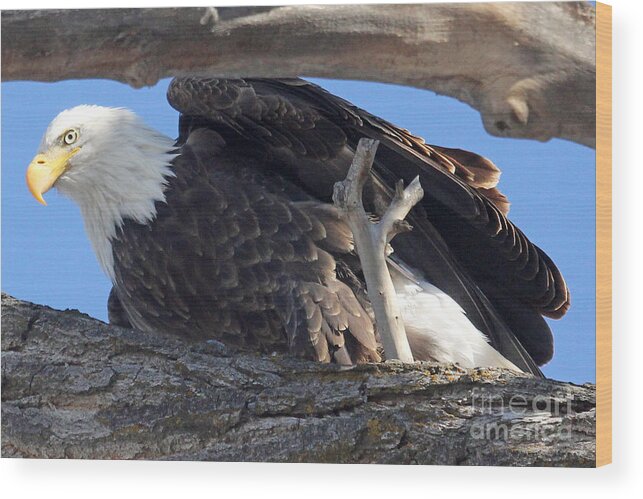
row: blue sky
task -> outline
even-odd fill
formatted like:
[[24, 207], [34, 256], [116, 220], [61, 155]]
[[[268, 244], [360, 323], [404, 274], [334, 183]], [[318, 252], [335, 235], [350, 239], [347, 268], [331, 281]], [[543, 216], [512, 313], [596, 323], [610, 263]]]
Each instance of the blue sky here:
[[[556, 379], [580, 383], [595, 380], [595, 151], [567, 141], [555, 140], [546, 143], [524, 140], [494, 138], [484, 131], [479, 114], [468, 106], [453, 99], [406, 87], [362, 82], [314, 80], [330, 91], [425, 138], [428, 143], [471, 150], [490, 158], [503, 170], [500, 187], [512, 202], [510, 217], [530, 239], [549, 254], [564, 274], [572, 293], [572, 308], [562, 320], [550, 322], [557, 343], [554, 359], [543, 369], [546, 375]], [[83, 80], [55, 83], [9, 82], [2, 85], [2, 290], [20, 298], [62, 309], [73, 308], [106, 321], [106, 300], [111, 285], [100, 270], [85, 234], [79, 212], [75, 205], [53, 191], [47, 194], [48, 207], [40, 206], [29, 194], [24, 181], [25, 168], [35, 153], [46, 126], [59, 111], [80, 104], [93, 104], [128, 107], [139, 114], [150, 124], [169, 136], [176, 136], [177, 114], [166, 102], [165, 93], [169, 79], [153, 87], [136, 90], [119, 83], [102, 80]]]

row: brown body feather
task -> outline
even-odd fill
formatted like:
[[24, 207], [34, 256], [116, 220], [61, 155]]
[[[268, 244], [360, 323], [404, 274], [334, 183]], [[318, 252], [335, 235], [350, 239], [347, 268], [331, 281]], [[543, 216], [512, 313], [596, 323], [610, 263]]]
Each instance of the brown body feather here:
[[496, 187], [501, 172], [488, 160], [467, 151], [428, 145], [421, 139], [302, 80], [239, 79], [235, 80], [180, 78], [173, 81], [168, 91], [169, 101], [181, 114], [179, 143], [181, 155], [173, 162], [177, 176], [169, 184], [166, 203], [158, 203], [156, 220], [147, 227], [127, 221], [114, 242], [118, 297], [136, 327], [164, 329], [188, 335], [216, 337], [247, 349], [294, 351], [324, 361], [352, 362], [377, 359], [376, 336], [358, 262], [352, 250], [350, 233], [329, 205], [334, 183], [344, 178], [360, 137], [371, 137], [382, 141], [365, 195], [365, 204], [377, 217], [389, 203], [394, 183], [400, 178], [408, 182], [418, 174], [426, 193], [422, 203], [413, 210], [409, 221], [416, 229], [393, 240], [394, 254], [460, 303], [475, 326], [489, 336], [492, 345], [519, 367], [538, 374], [538, 366], [551, 358], [554, 340], [542, 316], [561, 317], [569, 306], [569, 294], [562, 276], [550, 259], [506, 218], [509, 203]]

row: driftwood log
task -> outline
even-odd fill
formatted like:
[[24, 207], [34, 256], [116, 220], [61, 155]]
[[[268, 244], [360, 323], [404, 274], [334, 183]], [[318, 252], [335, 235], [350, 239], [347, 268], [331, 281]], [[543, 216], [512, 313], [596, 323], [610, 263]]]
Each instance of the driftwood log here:
[[496, 3], [405, 5], [372, 5], [203, 8], [2, 11], [2, 80], [54, 81], [75, 78], [111, 78], [135, 86], [152, 85], [161, 78], [175, 75], [252, 76], [310, 76], [379, 81], [425, 88], [464, 101], [480, 111], [486, 130], [493, 135], [547, 140], [555, 136], [590, 146], [595, 146], [595, 10], [588, 2]]
[[458, 367], [426, 363], [365, 365], [348, 370], [281, 356], [257, 356], [232, 352], [218, 343], [188, 343], [174, 337], [151, 335], [107, 325], [76, 311], [58, 311], [2, 295], [2, 457], [121, 459], [188, 459], [193, 460], [547, 466], [594, 466], [595, 454], [595, 386], [579, 386], [493, 369], [464, 370]]

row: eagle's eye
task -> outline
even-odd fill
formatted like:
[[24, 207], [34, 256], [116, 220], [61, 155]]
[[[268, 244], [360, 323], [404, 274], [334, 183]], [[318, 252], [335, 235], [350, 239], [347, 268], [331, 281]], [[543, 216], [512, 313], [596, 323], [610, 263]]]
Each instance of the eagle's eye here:
[[78, 131], [74, 129], [69, 129], [71, 130], [66, 131], [63, 136], [63, 140], [65, 144], [70, 145], [76, 142], [78, 138]]

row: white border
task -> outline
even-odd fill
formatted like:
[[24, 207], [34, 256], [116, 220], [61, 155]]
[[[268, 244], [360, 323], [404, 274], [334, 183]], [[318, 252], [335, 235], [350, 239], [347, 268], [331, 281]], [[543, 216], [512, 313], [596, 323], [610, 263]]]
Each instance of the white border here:
[[[414, 492], [420, 497], [534, 497], [576, 497], [614, 494], [619, 489], [636, 487], [641, 490], [642, 474], [640, 468], [643, 452], [639, 422], [642, 416], [640, 358], [643, 349], [639, 313], [641, 306], [641, 262], [643, 255], [640, 191], [643, 181], [643, 167], [640, 150], [642, 128], [641, 87], [643, 80], [641, 65], [643, 2], [632, 0], [613, 0], [614, 38], [614, 380], [614, 464], [598, 470], [433, 467], [356, 465], [283, 465], [261, 464], [125, 462], [4, 459], [0, 462], [0, 492], [5, 497], [73, 498], [78, 497], [104, 498], [155, 497], [242, 497], [253, 495], [263, 498], [306, 497], [342, 498], [372, 495], [397, 499]], [[178, 2], [161, 0], [99, 1], [90, 7], [176, 6]], [[71, 8], [88, 7], [87, 1], [48, 2], [23, 0], [16, 5], [22, 8]], [[277, 5], [300, 3], [286, 0], [278, 1], [229, 2], [192, 0], [188, 5]], [[2, 1], [2, 8], [16, 7], [8, 2]], [[310, 3], [349, 3], [316, 1]]]

